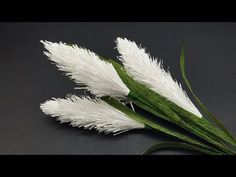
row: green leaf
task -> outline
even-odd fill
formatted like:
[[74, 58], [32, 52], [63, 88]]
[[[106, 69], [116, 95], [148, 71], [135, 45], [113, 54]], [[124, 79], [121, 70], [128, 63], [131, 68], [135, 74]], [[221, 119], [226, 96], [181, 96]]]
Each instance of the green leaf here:
[[142, 155], [147, 155], [155, 151], [157, 151], [163, 149], [175, 148], [179, 149], [195, 151], [210, 155], [223, 155], [220, 153], [216, 152], [206, 149], [193, 145], [184, 143], [176, 142], [166, 142], [162, 143], [159, 143], [154, 145], [149, 148], [144, 152], [143, 151]]
[[216, 117], [213, 113], [210, 112], [200, 100], [195, 94], [193, 91], [189, 81], [187, 78], [186, 74], [185, 63], [185, 57], [184, 53], [185, 53], [184, 47], [182, 47], [181, 51], [180, 60], [180, 64], [182, 76], [188, 88], [193, 96], [195, 101], [199, 106], [209, 117], [213, 122], [227, 134], [230, 138], [236, 142], [235, 139], [230, 133], [224, 126]]

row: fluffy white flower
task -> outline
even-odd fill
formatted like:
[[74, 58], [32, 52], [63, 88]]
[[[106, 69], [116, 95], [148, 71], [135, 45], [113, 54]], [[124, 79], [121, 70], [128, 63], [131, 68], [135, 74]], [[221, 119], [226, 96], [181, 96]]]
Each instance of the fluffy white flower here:
[[132, 41], [126, 40], [128, 39], [117, 38], [117, 49], [121, 55], [119, 58], [123, 63], [126, 70], [130, 75], [134, 77], [134, 79], [148, 86], [152, 90], [158, 93], [179, 106], [192, 113], [199, 117], [202, 117], [201, 113], [198, 110], [194, 105], [189, 98], [186, 93], [178, 82], [174, 80], [169, 72], [166, 72], [162, 66], [162, 61], [158, 61], [157, 59], [153, 58], [146, 52], [144, 48], [138, 47], [136, 43]]
[[92, 99], [89, 97], [80, 97], [73, 95], [63, 99], [58, 99], [52, 98], [54, 99], [44, 102], [40, 107], [44, 113], [53, 117], [58, 117], [58, 120], [63, 123], [66, 122], [70, 124], [75, 127], [83, 127], [87, 129], [91, 129], [93, 128], [99, 131], [99, 132], [112, 133], [115, 135], [133, 129], [139, 129], [144, 128], [144, 124], [138, 122], [130, 118], [122, 112], [114, 108], [102, 100], [98, 99]]
[[86, 49], [78, 47], [77, 45], [70, 46], [63, 43], [54, 43], [46, 41], [41, 41], [44, 45], [48, 52], [44, 52], [49, 58], [51, 60], [56, 63], [56, 64], [60, 70], [65, 71], [67, 75], [77, 83], [80, 84], [86, 84], [85, 88], [90, 91], [98, 97], [103, 96], [108, 96], [106, 95], [117, 97], [123, 98], [123, 97], [128, 95], [129, 90], [126, 86], [122, 81], [118, 75], [112, 64], [102, 60], [94, 53]]

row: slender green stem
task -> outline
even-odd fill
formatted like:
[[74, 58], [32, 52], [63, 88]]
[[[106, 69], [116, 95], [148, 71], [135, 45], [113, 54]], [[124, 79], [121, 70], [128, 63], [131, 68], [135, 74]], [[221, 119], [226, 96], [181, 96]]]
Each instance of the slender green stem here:
[[[184, 121], [174, 112], [173, 111], [166, 108], [167, 109], [163, 109], [168, 116], [170, 116], [169, 118], [163, 117], [159, 117], [165, 119], [177, 125], [194, 134], [208, 142], [216, 146], [228, 154], [233, 154], [234, 152], [229, 148], [224, 145], [222, 145], [220, 141], [213, 136], [210, 136], [209, 138], [209, 134], [207, 132], [203, 131], [198, 127], [191, 125], [188, 124]], [[133, 103], [139, 102], [136, 100], [141, 100], [142, 103], [145, 104], [142, 100], [142, 95], [137, 95], [136, 93], [130, 92], [128, 96], [130, 99], [131, 100], [135, 102]], [[157, 116], [161, 116], [160, 115], [156, 110], [155, 112], [155, 107], [157, 104], [154, 105], [149, 103], [147, 112], [148, 111], [149, 111], [155, 115]], [[145, 109], [145, 107], [141, 107], [144, 109]], [[158, 110], [158, 107], [157, 108]]]
[[130, 109], [122, 104], [118, 101], [113, 98], [103, 97], [102, 99], [109, 104], [114, 107], [123, 112], [130, 117], [135, 120], [144, 124], [146, 128], [150, 128], [163, 133], [167, 134], [176, 138], [194, 145], [196, 145], [209, 150], [210, 152], [210, 150], [214, 152], [221, 153], [221, 152], [216, 149], [202, 143], [181, 133], [179, 133], [170, 129], [165, 127], [158, 124], [157, 123], [145, 118], [142, 116], [134, 112]]
[[[209, 121], [203, 118], [200, 118], [191, 113], [176, 105], [170, 106], [172, 107], [178, 115], [180, 115], [182, 119], [183, 120], [192, 126], [198, 127], [201, 131], [208, 133], [208, 135], [215, 139], [216, 140], [226, 145], [226, 146], [230, 146], [230, 147], [235, 150], [233, 152], [235, 153], [236, 144], [225, 132], [211, 124]], [[168, 104], [172, 104], [174, 103], [170, 103]]]

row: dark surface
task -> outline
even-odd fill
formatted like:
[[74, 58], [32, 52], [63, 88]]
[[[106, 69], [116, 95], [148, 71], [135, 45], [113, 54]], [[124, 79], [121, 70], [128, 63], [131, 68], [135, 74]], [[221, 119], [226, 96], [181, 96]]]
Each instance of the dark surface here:
[[[184, 41], [187, 45], [187, 73], [196, 93], [211, 111], [215, 113], [229, 130], [236, 136], [236, 111], [235, 107], [236, 91], [236, 23], [189, 23], [184, 23], [0, 23], [0, 114], [0, 154], [138, 154], [154, 143], [169, 139], [162, 135], [155, 135], [147, 131], [132, 131], [116, 137], [111, 136], [99, 135], [94, 132], [70, 127], [66, 125], [60, 124], [53, 119], [44, 115], [39, 108], [39, 104], [53, 97], [64, 97], [70, 93], [79, 93], [73, 89], [76, 85], [57, 70], [43, 54], [43, 46], [38, 41], [42, 39], [56, 42], [60, 41], [79, 44], [101, 55], [116, 58], [118, 52], [114, 49], [115, 45], [114, 40], [119, 36], [128, 38], [142, 44], [151, 54], [164, 60], [164, 66], [169, 68], [174, 77], [183, 83], [181, 79], [179, 64], [180, 47]], [[169, 151], [164, 151], [157, 154], [189, 154], [189, 152]]]

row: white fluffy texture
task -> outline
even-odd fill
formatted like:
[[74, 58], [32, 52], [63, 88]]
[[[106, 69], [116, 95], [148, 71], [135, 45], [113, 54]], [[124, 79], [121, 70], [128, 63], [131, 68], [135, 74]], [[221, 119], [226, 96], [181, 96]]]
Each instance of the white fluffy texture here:
[[126, 70], [130, 75], [134, 77], [134, 79], [148, 86], [152, 90], [158, 93], [169, 100], [173, 102], [179, 106], [192, 113], [199, 117], [203, 117], [201, 114], [191, 101], [179, 83], [173, 79], [170, 73], [165, 71], [162, 65], [162, 60], [158, 61], [157, 59], [153, 58], [146, 52], [144, 48], [138, 47], [136, 43], [132, 41], [127, 40], [126, 38], [122, 39], [123, 38], [117, 38], [117, 49], [121, 55], [119, 58], [123, 63]]
[[65, 71], [67, 75], [77, 83], [86, 85], [85, 88], [90, 91], [94, 94], [99, 97], [104, 96], [110, 96], [122, 98], [128, 95], [129, 90], [120, 78], [117, 73], [113, 66], [109, 63], [100, 59], [96, 54], [86, 49], [78, 47], [77, 45], [70, 46], [63, 43], [54, 43], [46, 41], [41, 41], [44, 45], [48, 52], [44, 52], [47, 57], [51, 60], [56, 63], [56, 64], [61, 71]]
[[92, 99], [89, 97], [80, 97], [73, 95], [65, 99], [58, 99], [52, 98], [54, 99], [44, 102], [40, 107], [44, 113], [53, 117], [58, 117], [58, 120], [62, 123], [66, 122], [70, 124], [75, 127], [83, 127], [87, 129], [91, 129], [93, 128], [101, 132], [109, 133], [113, 133], [114, 135], [125, 132], [132, 129], [139, 129], [144, 128], [144, 124], [138, 122], [130, 118], [126, 115], [120, 111], [114, 108], [105, 102], [99, 99]]

